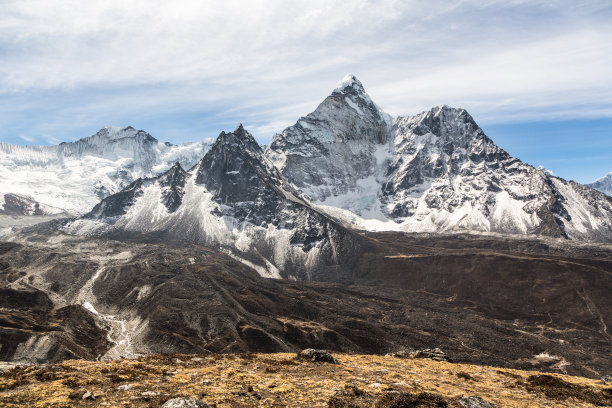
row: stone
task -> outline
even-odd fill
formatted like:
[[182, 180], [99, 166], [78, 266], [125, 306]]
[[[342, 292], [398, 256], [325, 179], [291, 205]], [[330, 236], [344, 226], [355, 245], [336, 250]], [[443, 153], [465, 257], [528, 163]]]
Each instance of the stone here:
[[88, 391], [87, 391], [82, 395], [81, 399], [84, 400], [95, 400], [96, 398], [96, 397], [92, 392]]
[[475, 396], [468, 396], [460, 399], [459, 403], [462, 408], [496, 408], [496, 406], [486, 401], [479, 397]]
[[315, 362], [321, 362], [333, 364], [339, 364], [338, 360], [333, 357], [330, 353], [324, 350], [319, 350], [310, 348], [300, 351], [297, 355], [297, 360], [305, 360]]
[[440, 349], [438, 347], [433, 349], [428, 349], [418, 350], [410, 354], [414, 358], [424, 358], [431, 359], [437, 361], [441, 361], [452, 362], [449, 356]]
[[211, 406], [199, 400], [192, 398], [175, 398], [165, 402], [160, 408], [212, 408]]

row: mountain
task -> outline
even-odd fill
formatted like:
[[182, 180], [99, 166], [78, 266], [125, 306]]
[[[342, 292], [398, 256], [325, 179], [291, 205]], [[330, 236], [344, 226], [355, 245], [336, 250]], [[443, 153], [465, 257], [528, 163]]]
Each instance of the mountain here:
[[465, 110], [440, 106], [413, 116], [402, 116], [392, 119], [374, 104], [356, 77], [349, 75], [342, 80], [334, 91], [310, 114], [274, 137], [266, 153], [289, 181], [297, 186], [324, 212], [364, 230], [421, 232], [472, 231], [517, 234], [531, 234], [591, 241], [612, 241], [612, 200], [603, 194], [582, 185], [564, 180], [522, 162], [494, 144]]
[[343, 274], [351, 268], [358, 245], [353, 234], [312, 207], [266, 158], [254, 138], [240, 125], [233, 133], [222, 132], [214, 144], [198, 164], [186, 172], [178, 163], [158, 177], [137, 180], [120, 192], [104, 199], [82, 218], [68, 224], [63, 231], [81, 235], [125, 236], [131, 234], [146, 234], [191, 242], [218, 248], [257, 270], [264, 277], [307, 279], [333, 276], [340, 280], [346, 278]]
[[612, 197], [612, 171], [606, 175], [596, 180], [592, 183], [586, 185]]
[[74, 142], [50, 146], [20, 146], [0, 143], [0, 193], [26, 197], [42, 206], [52, 206], [74, 214], [82, 214], [87, 212], [103, 198], [119, 191], [140, 177], [150, 177], [165, 171], [174, 163], [178, 161], [184, 166], [190, 167], [198, 161], [210, 147], [211, 141], [175, 145], [160, 142], [146, 132], [129, 127], [105, 127], [94, 135]]
[[0, 194], [0, 215], [5, 215], [18, 216], [23, 215], [27, 216], [36, 215], [67, 215], [62, 209], [39, 203], [31, 197], [18, 194], [9, 193], [5, 194]]

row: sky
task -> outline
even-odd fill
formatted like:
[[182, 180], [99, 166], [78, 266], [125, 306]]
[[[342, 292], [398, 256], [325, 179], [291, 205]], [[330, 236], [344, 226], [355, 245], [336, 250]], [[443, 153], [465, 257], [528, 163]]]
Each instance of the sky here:
[[0, 141], [15, 144], [54, 144], [90, 136], [106, 125], [130, 126], [147, 131], [159, 140], [179, 143], [213, 137], [242, 123], [262, 143], [268, 143], [272, 136], [316, 108], [346, 73], [356, 74], [376, 104], [392, 115], [412, 115], [441, 104], [465, 108], [496, 144], [527, 163], [543, 166], [562, 177], [586, 183], [612, 171], [612, 1], [526, 1], [314, 0], [187, 1], [129, 0], [1, 0], [0, 5]]

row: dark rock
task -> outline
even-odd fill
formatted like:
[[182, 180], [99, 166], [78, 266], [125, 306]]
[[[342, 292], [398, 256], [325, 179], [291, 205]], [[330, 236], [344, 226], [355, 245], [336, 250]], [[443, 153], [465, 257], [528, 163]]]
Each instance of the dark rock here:
[[306, 349], [301, 351], [297, 354], [297, 360], [305, 360], [315, 362], [321, 362], [335, 364], [339, 364], [338, 360], [333, 357], [330, 353], [324, 350], [310, 349]]
[[607, 384], [612, 384], [612, 375], [606, 375], [601, 378], [602, 383]]

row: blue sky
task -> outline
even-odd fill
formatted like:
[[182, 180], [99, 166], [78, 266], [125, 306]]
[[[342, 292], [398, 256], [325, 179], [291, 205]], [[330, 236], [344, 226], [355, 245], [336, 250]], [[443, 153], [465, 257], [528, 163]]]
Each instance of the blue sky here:
[[4, 0], [0, 5], [0, 141], [19, 144], [53, 144], [89, 136], [105, 125], [129, 125], [146, 130], [160, 140], [177, 143], [211, 137], [242, 122], [262, 143], [315, 108], [347, 72], [356, 74], [374, 100], [391, 115], [414, 114], [440, 104], [465, 107], [496, 143], [529, 164], [542, 165], [565, 178], [587, 183], [612, 170], [612, 3], [608, 1], [435, 1], [387, 0], [375, 1], [285, 0], [251, 1], [156, 1]]

